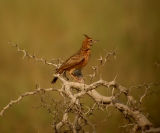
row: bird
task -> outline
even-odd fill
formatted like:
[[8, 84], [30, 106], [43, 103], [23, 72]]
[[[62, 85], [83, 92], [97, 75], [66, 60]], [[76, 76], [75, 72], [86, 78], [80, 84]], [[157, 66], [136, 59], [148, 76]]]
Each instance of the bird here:
[[[86, 66], [89, 60], [89, 59], [91, 52], [91, 46], [97, 42], [99, 40], [95, 40], [88, 36], [89, 35], [84, 34], [85, 39], [84, 40], [82, 43], [82, 45], [78, 52], [73, 55], [64, 62], [63, 62], [61, 66], [57, 69], [56, 70], [55, 74], [62, 74], [69, 80], [66, 76], [66, 72], [69, 72], [69, 74], [72, 78], [76, 80], [76, 81], [83, 82], [81, 70]], [[53, 80], [50, 82], [53, 84], [57, 81], [58, 77], [56, 76], [54, 76]]]

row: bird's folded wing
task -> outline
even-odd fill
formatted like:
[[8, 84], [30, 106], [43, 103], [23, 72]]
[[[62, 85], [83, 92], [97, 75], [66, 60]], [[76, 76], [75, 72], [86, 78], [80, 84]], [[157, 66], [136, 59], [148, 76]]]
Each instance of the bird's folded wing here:
[[79, 55], [75, 55], [69, 58], [69, 59], [64, 62], [60, 68], [61, 69], [65, 69], [72, 68], [73, 66], [73, 68], [78, 65], [82, 63], [84, 61], [84, 57]]

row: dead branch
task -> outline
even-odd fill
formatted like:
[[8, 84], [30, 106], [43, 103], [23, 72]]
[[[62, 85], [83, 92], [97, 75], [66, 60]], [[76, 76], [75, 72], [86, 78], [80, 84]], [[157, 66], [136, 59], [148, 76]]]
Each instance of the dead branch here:
[[4, 112], [8, 109], [15, 104], [19, 103], [23, 98], [28, 96], [37, 94], [41, 92], [57, 91], [59, 91], [59, 90], [52, 88], [46, 88], [48, 89], [42, 88], [37, 88], [39, 89], [34, 90], [36, 91], [26, 92], [18, 97], [17, 99], [13, 100], [12, 100], [4, 107], [3, 108], [0, 112], [0, 116], [3, 116]]
[[[17, 99], [11, 101], [5, 106], [4, 106], [0, 112], [1, 118], [6, 111], [12, 106], [18, 103], [25, 97], [38, 94], [41, 92], [57, 91], [64, 101], [62, 105], [64, 110], [61, 111], [62, 115], [61, 119], [54, 120], [53, 125], [52, 123], [53, 130], [57, 133], [61, 132], [68, 131], [75, 133], [84, 132], [88, 132], [85, 127], [88, 126], [92, 129], [92, 132], [96, 133], [96, 128], [95, 124], [90, 121], [89, 117], [93, 115], [94, 111], [99, 110], [108, 110], [109, 105], [120, 112], [129, 123], [120, 127], [126, 128], [129, 126], [133, 127], [130, 131], [131, 133], [135, 133], [138, 131], [145, 133], [160, 132], [160, 128], [154, 128], [154, 124], [138, 109], [137, 104], [139, 102], [141, 103], [147, 95], [148, 90], [151, 86], [145, 86], [145, 91], [138, 102], [137, 101], [130, 93], [130, 89], [120, 84], [116, 81], [116, 78], [110, 82], [106, 81], [101, 78], [97, 81], [93, 82], [93, 78], [98, 74], [96, 74], [99, 68], [98, 66], [92, 67], [93, 72], [90, 76], [91, 80], [90, 84], [81, 83], [69, 81], [59, 75], [53, 75], [61, 80], [61, 88], [57, 89], [53, 88], [43, 88], [37, 87], [36, 90], [30, 92], [26, 92], [18, 97]], [[17, 49], [17, 51], [23, 53], [23, 58], [27, 57], [35, 60], [35, 61], [44, 63], [44, 64], [53, 66], [57, 68], [60, 64], [53, 63], [46, 60], [42, 58], [39, 58], [35, 56], [30, 54], [24, 50], [19, 48], [18, 45], [14, 45]], [[103, 57], [101, 56], [98, 60], [102, 66], [109, 60], [110, 56], [116, 56], [115, 52], [111, 51]], [[94, 103], [91, 107], [85, 106], [85, 104], [80, 101], [85, 95], [91, 97]], [[111, 95], [107, 96], [103, 95], [97, 91], [101, 86], [112, 91]], [[126, 103], [121, 102], [120, 96], [122, 95], [126, 97]], [[59, 112], [55, 112], [57, 113], [52, 114], [54, 119]], [[72, 120], [70, 114], [74, 115]]]
[[[45, 59], [41, 57], [41, 58], [38, 57], [33, 54], [33, 55], [26, 51], [27, 50], [22, 49], [18, 46], [19, 45], [11, 42], [9, 42], [10, 45], [14, 47], [16, 47], [17, 51], [22, 53], [23, 54], [23, 58], [24, 60], [27, 56], [27, 58], [35, 60], [36, 62], [40, 62], [44, 64], [52, 66], [56, 68], [58, 68], [61, 64], [62, 63], [58, 61], [58, 65], [57, 63], [52, 63], [52, 62]], [[55, 61], [57, 60], [53, 59], [51, 59]]]

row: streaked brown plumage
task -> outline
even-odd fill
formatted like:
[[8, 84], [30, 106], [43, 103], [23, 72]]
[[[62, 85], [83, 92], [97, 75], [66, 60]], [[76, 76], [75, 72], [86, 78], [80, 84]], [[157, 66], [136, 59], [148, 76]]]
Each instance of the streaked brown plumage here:
[[[67, 70], [71, 76], [72, 77], [77, 80], [77, 78], [74, 73], [75, 69], [76, 70], [82, 71], [81, 70], [88, 62], [89, 57], [90, 55], [91, 49], [90, 49], [93, 43], [97, 42], [88, 36], [86, 35], [83, 36], [85, 36], [85, 40], [83, 41], [82, 46], [78, 52], [69, 58], [56, 70], [56, 74], [59, 74], [66, 73]], [[53, 77], [55, 78], [52, 81], [52, 83], [55, 83], [56, 82], [58, 78], [57, 77]]]

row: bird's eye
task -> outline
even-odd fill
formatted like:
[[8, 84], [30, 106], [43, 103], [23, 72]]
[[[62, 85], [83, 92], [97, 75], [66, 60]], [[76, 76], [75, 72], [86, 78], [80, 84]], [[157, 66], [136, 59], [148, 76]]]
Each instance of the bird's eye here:
[[94, 40], [90, 39], [89, 42], [92, 42]]

